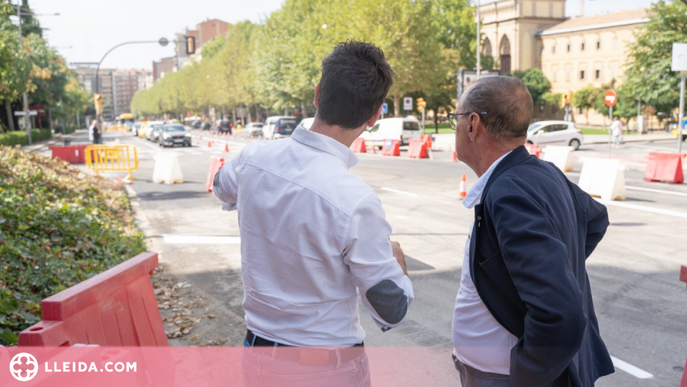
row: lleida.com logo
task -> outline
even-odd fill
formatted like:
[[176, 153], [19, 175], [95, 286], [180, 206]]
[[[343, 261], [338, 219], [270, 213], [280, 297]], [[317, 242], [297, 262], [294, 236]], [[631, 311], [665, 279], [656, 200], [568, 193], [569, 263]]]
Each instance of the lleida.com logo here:
[[23, 382], [30, 381], [37, 375], [38, 371], [38, 363], [36, 359], [33, 355], [26, 353], [19, 353], [13, 357], [9, 365], [11, 375], [17, 380]]

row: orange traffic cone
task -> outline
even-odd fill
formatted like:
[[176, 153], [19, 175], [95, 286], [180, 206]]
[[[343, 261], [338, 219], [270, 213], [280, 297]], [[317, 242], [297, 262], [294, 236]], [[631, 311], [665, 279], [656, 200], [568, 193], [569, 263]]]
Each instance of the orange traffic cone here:
[[458, 160], [457, 156], [457, 152], [454, 151], [452, 155], [452, 157], [451, 161], [453, 162], [457, 162]]
[[211, 148], [212, 146], [212, 141], [208, 141], [208, 148]]
[[466, 197], [467, 193], [466, 188], [466, 177], [465, 173], [463, 173], [461, 179], [459, 189], [459, 199], [462, 200]]
[[371, 148], [371, 152], [372, 154], [376, 154], [376, 146], [372, 146]]
[[225, 152], [229, 152], [229, 149], [228, 144], [225, 144]]

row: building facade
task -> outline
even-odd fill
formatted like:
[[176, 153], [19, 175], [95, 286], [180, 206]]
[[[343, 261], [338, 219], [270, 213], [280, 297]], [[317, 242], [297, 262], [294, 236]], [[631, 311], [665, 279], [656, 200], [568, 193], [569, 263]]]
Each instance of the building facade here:
[[115, 117], [116, 117], [124, 113], [130, 113], [130, 107], [132, 99], [138, 90], [144, 89], [148, 89], [147, 79], [151, 73], [149, 70], [134, 69], [118, 69], [113, 72], [113, 98], [114, 104], [113, 108]]
[[[616, 88], [622, 83], [629, 44], [634, 41], [634, 32], [648, 21], [648, 9], [641, 9], [584, 17], [565, 18], [565, 0], [504, 0], [480, 6], [483, 29], [482, 54], [492, 55], [503, 73], [534, 68], [540, 68], [552, 84], [551, 93], [574, 92], [589, 85], [597, 88], [615, 81]], [[594, 125], [607, 125], [607, 117], [594, 111], [576, 110], [573, 116], [578, 123]]]

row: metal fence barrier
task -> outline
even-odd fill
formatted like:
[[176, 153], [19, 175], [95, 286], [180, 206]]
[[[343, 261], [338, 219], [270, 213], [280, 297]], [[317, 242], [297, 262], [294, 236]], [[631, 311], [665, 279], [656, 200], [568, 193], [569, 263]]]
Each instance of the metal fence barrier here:
[[85, 148], [85, 159], [87, 167], [97, 173], [105, 171], [125, 171], [129, 173], [124, 179], [131, 180], [135, 180], [131, 172], [138, 169], [137, 148], [126, 145], [91, 145]]

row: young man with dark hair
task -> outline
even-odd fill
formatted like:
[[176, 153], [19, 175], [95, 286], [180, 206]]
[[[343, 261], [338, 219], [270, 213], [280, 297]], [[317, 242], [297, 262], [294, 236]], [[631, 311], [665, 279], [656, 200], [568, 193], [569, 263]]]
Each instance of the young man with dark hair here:
[[365, 333], [360, 324], [358, 305], [360, 299], [381, 330], [386, 331], [402, 322], [414, 297], [411, 283], [407, 275], [404, 255], [398, 243], [390, 241], [391, 228], [386, 220], [380, 201], [373, 189], [347, 170], [359, 161], [348, 147], [365, 129], [374, 125], [381, 111], [381, 106], [393, 81], [393, 73], [381, 50], [372, 44], [350, 41], [336, 46], [331, 54], [323, 60], [321, 81], [316, 85], [314, 103], [318, 110], [310, 131], [299, 126], [289, 139], [250, 144], [215, 176], [214, 191], [226, 210], [239, 210], [245, 316], [248, 329], [243, 360], [247, 385], [284, 385], [289, 380], [317, 379], [320, 385], [348, 385], [347, 380], [354, 380], [361, 385], [370, 385], [369, 370], [363, 347]]

